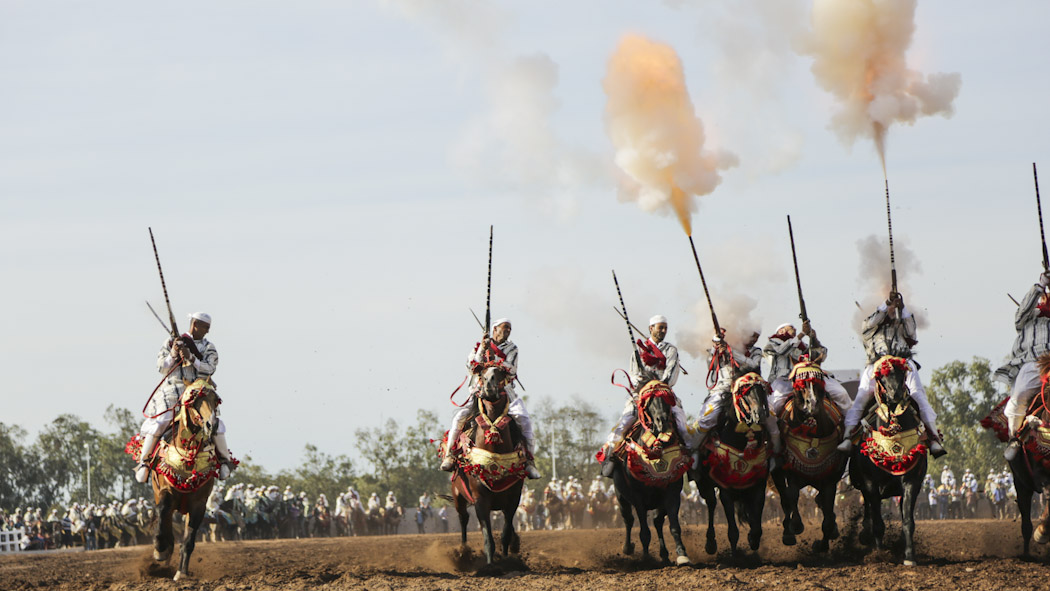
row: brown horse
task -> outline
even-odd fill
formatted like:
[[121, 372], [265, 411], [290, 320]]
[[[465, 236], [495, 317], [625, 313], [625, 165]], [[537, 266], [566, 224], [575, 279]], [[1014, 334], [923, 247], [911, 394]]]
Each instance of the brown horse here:
[[[183, 533], [180, 562], [174, 580], [178, 580], [189, 574], [190, 560], [219, 467], [219, 458], [210, 439], [218, 423], [215, 411], [220, 401], [211, 383], [205, 379], [200, 379], [187, 386], [176, 408], [169, 441], [162, 440], [150, 462], [154, 504], [157, 509], [158, 521], [157, 532], [154, 538], [154, 561], [165, 562], [170, 558], [174, 547], [172, 516], [175, 509], [186, 516], [186, 526]], [[128, 447], [128, 452], [137, 456], [134, 438]]]
[[483, 533], [486, 559], [490, 565], [493, 561], [496, 548], [492, 532], [491, 511], [503, 512], [504, 522], [501, 538], [503, 556], [511, 552], [518, 553], [520, 538], [514, 530], [513, 518], [519, 504], [525, 476], [525, 465], [528, 457], [523, 445], [523, 439], [515, 421], [507, 413], [509, 400], [504, 388], [508, 380], [506, 372], [496, 366], [486, 366], [480, 374], [480, 388], [473, 400], [476, 404], [476, 413], [471, 417], [470, 425], [452, 447], [460, 451], [452, 481], [452, 493], [461, 526], [461, 541], [465, 545], [469, 518], [468, 507], [473, 504]]
[[773, 471], [772, 478], [778, 492], [784, 514], [782, 542], [786, 545], [795, 545], [797, 535], [805, 531], [799, 505], [799, 494], [804, 487], [810, 486], [817, 490], [816, 502], [823, 514], [822, 532], [823, 538], [814, 543], [814, 550], [821, 553], [828, 550], [830, 541], [839, 537], [834, 510], [836, 486], [845, 469], [847, 456], [836, 449], [843, 433], [843, 418], [840, 411], [829, 399], [824, 388], [825, 375], [818, 365], [805, 361], [795, 366], [790, 376], [793, 387], [792, 395], [779, 415], [785, 447], [785, 461], [783, 466]]

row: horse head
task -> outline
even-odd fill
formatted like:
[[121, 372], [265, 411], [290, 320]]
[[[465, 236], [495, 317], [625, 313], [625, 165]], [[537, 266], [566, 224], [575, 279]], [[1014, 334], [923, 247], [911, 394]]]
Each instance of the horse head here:
[[652, 433], [658, 436], [665, 433], [674, 433], [674, 423], [671, 413], [671, 407], [676, 404], [675, 398], [669, 387], [661, 382], [653, 381], [646, 385], [640, 392], [638, 403], [638, 415], [642, 425]]
[[486, 365], [479, 375], [479, 383], [478, 396], [483, 400], [489, 403], [495, 403], [506, 394], [505, 387], [508, 380], [508, 374], [502, 367], [495, 365]]
[[907, 406], [910, 394], [905, 382], [907, 375], [911, 368], [907, 360], [900, 357], [884, 356], [873, 365], [873, 377], [876, 381], [876, 388], [877, 398], [880, 403], [892, 408], [902, 405]]
[[767, 400], [770, 394], [770, 386], [759, 374], [751, 372], [735, 380], [732, 390], [732, 404], [737, 420], [748, 425], [758, 425], [768, 412]]
[[825, 388], [825, 374], [818, 365], [807, 360], [796, 364], [789, 376], [793, 389], [793, 418], [803, 420], [817, 416], [820, 412], [823, 401], [827, 395]]

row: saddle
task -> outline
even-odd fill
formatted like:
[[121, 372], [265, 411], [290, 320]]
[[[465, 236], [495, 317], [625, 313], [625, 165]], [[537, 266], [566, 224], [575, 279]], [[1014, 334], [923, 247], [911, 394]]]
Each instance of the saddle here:
[[[1030, 403], [1025, 416], [1036, 415], [1044, 422], [1036, 427], [1029, 426], [1023, 427], [1018, 436], [1029, 462], [1035, 462], [1041, 465], [1044, 470], [1050, 470], [1050, 428], [1047, 424], [1047, 415], [1050, 411], [1043, 406], [1040, 396], [1035, 396]], [[980, 421], [981, 426], [992, 431], [999, 440], [1005, 443], [1009, 441], [1010, 435], [1007, 418], [1004, 413], [1005, 407], [1009, 400], [1008, 396], [994, 408], [989, 415]]]
[[[214, 416], [215, 410], [221, 402], [208, 378], [200, 378], [185, 388], [178, 404], [170, 436], [158, 442], [157, 450], [151, 462], [152, 470], [167, 480], [170, 485], [180, 492], [192, 492], [218, 475], [219, 457], [211, 440], [212, 431], [216, 423]], [[136, 434], [124, 449], [137, 461], [143, 452], [141, 435]]]
[[[634, 424], [627, 432], [623, 442], [613, 450], [613, 454], [619, 458], [631, 476], [646, 485], [663, 488], [680, 479], [692, 467], [693, 459], [686, 449], [680, 444], [681, 436], [675, 437], [675, 432], [652, 433], [639, 417]], [[639, 415], [646, 400], [655, 397], [663, 398], [670, 406], [676, 403], [673, 392], [667, 384], [654, 380], [645, 385], [639, 392]]]
[[901, 402], [893, 408], [876, 402], [873, 408], [867, 413], [868, 417], [877, 416], [888, 424], [868, 430], [866, 439], [862, 434], [859, 451], [875, 465], [891, 475], [899, 476], [908, 472], [928, 450], [925, 444], [928, 440], [923, 422], [917, 421], [916, 427], [903, 430], [896, 419], [908, 411], [918, 416], [917, 407], [909, 396], [907, 402]]
[[721, 440], [717, 433], [712, 433], [703, 446], [706, 453], [703, 463], [708, 467], [711, 478], [722, 488], [748, 488], [765, 480], [768, 475], [768, 463], [769, 453], [768, 446], [760, 442], [759, 435], [763, 429], [759, 421], [749, 424], [743, 418], [756, 412], [738, 394], [764, 380], [757, 373], [749, 373], [737, 379], [734, 384], [732, 392], [732, 408], [738, 420], [736, 432], [745, 434], [748, 442], [742, 450]]
[[[784, 445], [785, 469], [804, 476], [818, 479], [829, 474], [837, 469], [845, 459], [845, 455], [837, 450], [837, 446], [841, 440], [843, 426], [841, 412], [833, 402], [825, 397], [822, 401], [825, 414], [837, 426], [828, 436], [818, 438], [812, 434], [815, 427], [804, 423], [795, 427], [782, 429], [782, 438]], [[787, 401], [780, 416], [782, 420], [791, 414], [794, 403], [792, 399]]]

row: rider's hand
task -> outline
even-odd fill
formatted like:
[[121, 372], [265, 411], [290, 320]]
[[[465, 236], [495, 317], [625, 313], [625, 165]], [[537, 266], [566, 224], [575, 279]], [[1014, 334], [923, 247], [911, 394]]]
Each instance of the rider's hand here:
[[809, 320], [805, 320], [802, 324], [802, 332], [803, 334], [812, 336], [812, 328]]
[[1040, 274], [1038, 282], [1041, 286], [1045, 288], [1050, 286], [1050, 271], [1045, 271]]

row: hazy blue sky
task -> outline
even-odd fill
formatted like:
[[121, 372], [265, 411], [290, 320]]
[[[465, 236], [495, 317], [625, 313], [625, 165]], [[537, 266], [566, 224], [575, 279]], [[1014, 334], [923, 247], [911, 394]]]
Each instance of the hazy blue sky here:
[[[858, 242], [885, 233], [882, 173], [870, 142], [845, 148], [828, 126], [835, 104], [809, 74], [810, 60], [790, 52], [784, 10], [803, 4], [759, 1], [653, 2], [590, 0], [571, 2], [252, 1], [157, 3], [32, 0], [0, 4], [0, 303], [7, 314], [0, 346], [3, 421], [35, 430], [65, 411], [100, 425], [107, 404], [140, 409], [156, 381], [155, 354], [165, 336], [142, 302], [163, 305], [146, 228], [154, 227], [178, 319], [195, 310], [210, 311], [221, 360], [217, 374], [232, 451], [275, 469], [293, 466], [308, 441], [331, 453], [353, 453], [353, 430], [389, 417], [411, 422], [420, 407], [450, 418], [449, 393], [462, 378], [465, 355], [480, 334], [467, 308], [483, 313], [488, 225], [496, 225], [492, 314], [512, 317], [528, 399], [577, 397], [608, 409], [610, 424], [623, 399], [607, 378], [629, 358], [609, 271], [616, 268], [630, 312], [640, 326], [655, 312], [669, 316], [672, 343], [705, 322], [703, 293], [679, 222], [617, 200], [601, 85], [609, 58], [623, 34], [638, 33], [673, 46], [682, 60], [692, 100], [712, 139], [741, 158], [693, 218], [694, 236], [715, 294], [750, 294], [764, 335], [798, 315], [784, 217], [792, 213], [809, 313], [831, 352], [831, 368], [858, 368], [864, 356], [854, 329], [855, 302], [872, 298], [860, 276]], [[888, 164], [896, 240], [912, 250], [922, 270], [902, 273], [909, 303], [928, 315], [917, 352], [927, 380], [934, 367], [976, 355], [1002, 359], [1014, 337], [1008, 291], [1020, 299], [1041, 270], [1030, 163], [1042, 163], [1050, 196], [1048, 4], [938, 0], [920, 4], [910, 62], [921, 72], [960, 72], [963, 84], [952, 119], [935, 117], [889, 131]], [[699, 359], [682, 361], [693, 373], [677, 385], [688, 411], [696, 412], [705, 393]]]

